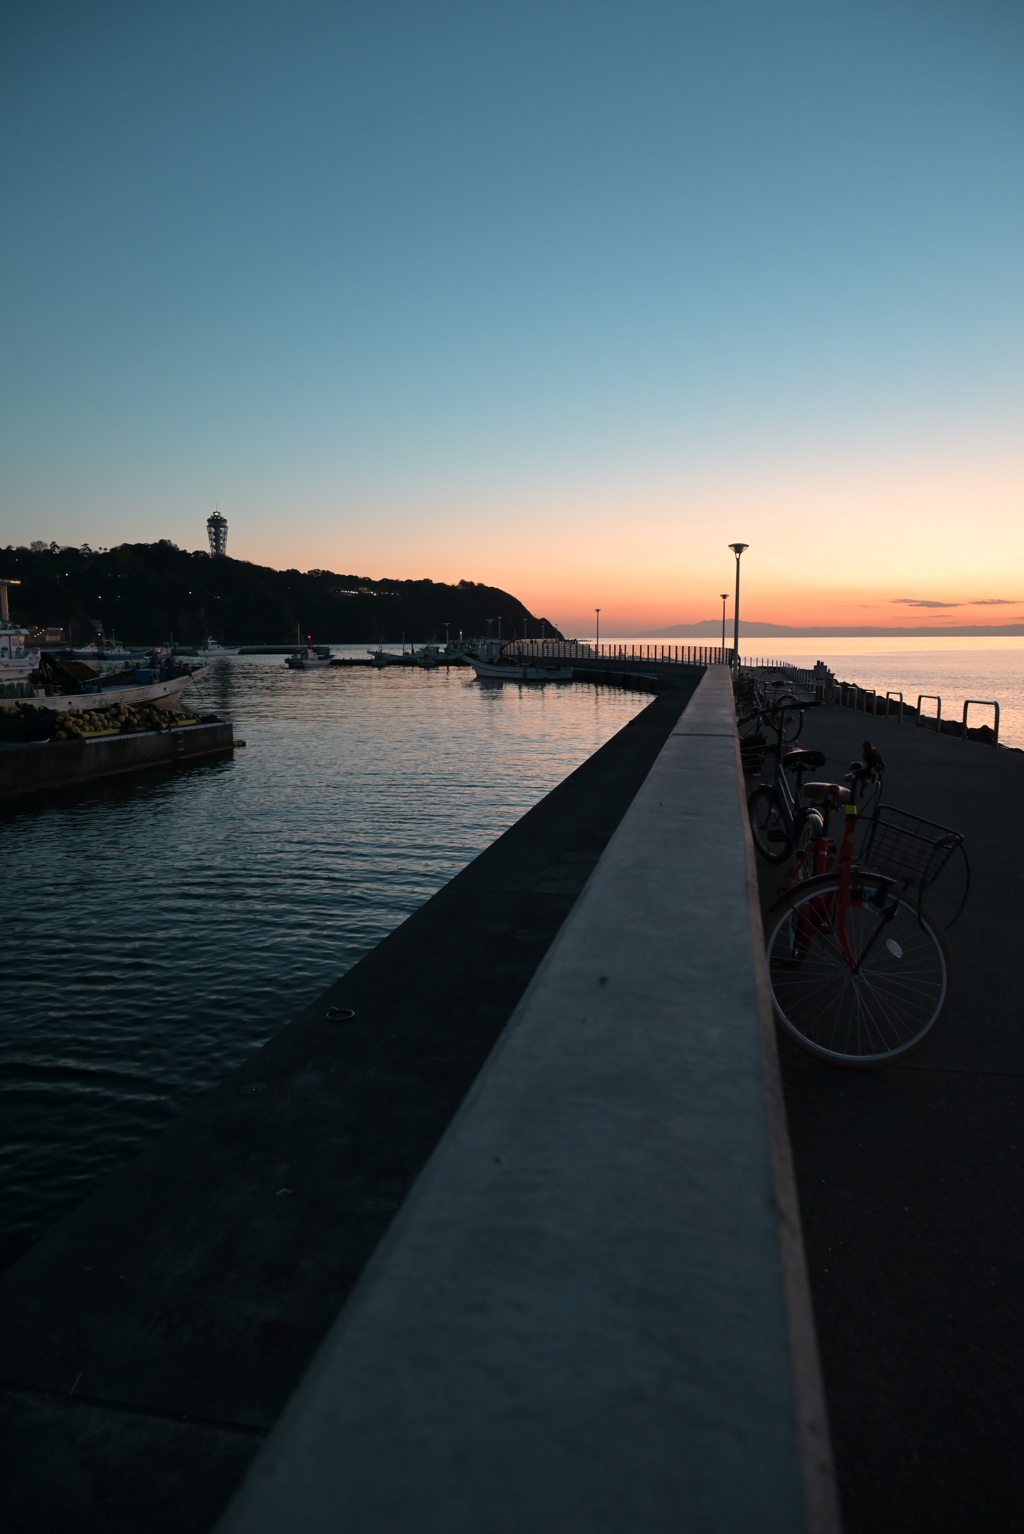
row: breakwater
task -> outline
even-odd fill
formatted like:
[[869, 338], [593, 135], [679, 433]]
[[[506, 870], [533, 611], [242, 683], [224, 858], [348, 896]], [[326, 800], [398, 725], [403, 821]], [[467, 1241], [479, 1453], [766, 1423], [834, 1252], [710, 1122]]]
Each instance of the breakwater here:
[[[229, 1527], [290, 1527], [299, 1495], [304, 1528], [333, 1527], [338, 1499], [368, 1528], [450, 1529], [455, 1505], [468, 1509], [456, 1527], [533, 1528], [544, 1505], [558, 1528], [673, 1528], [688, 1498], [736, 1533], [763, 1529], [766, 1507], [779, 1529], [836, 1530], [828, 1454], [791, 1172], [764, 999], [728, 672], [717, 668], [666, 692], [8, 1273], [0, 1284], [1, 1410], [15, 1451], [6, 1504], [15, 1530], [73, 1519], [80, 1530], [207, 1530], [398, 1211], [422, 1209], [421, 1187], [441, 1185], [441, 1207], [411, 1247], [438, 1260], [385, 1303], [408, 1340], [368, 1346], [373, 1373], [426, 1403], [436, 1446], [417, 1458], [400, 1413], [379, 1409], [346, 1366], [335, 1379], [344, 1401], [388, 1426], [383, 1436], [357, 1424], [344, 1464], [332, 1444], [293, 1484], [286, 1457], [272, 1456], [273, 1494], [244, 1498]], [[446, 1146], [460, 1143], [496, 1188], [482, 1203], [456, 1172], [448, 1215]], [[483, 1402], [476, 1397], [484, 1348], [498, 1388]], [[366, 1281], [405, 1231], [401, 1216], [366, 1272]], [[504, 1271], [512, 1311], [493, 1285]], [[453, 1305], [447, 1267], [465, 1293]], [[638, 1384], [655, 1373], [668, 1390]]]
[[[54, 1528], [206, 1532], [255, 1452], [485, 1059], [677, 720], [691, 688], [663, 695], [397, 928], [139, 1158], [11, 1269], [0, 1284], [0, 1330], [7, 1321], [0, 1409], [17, 1450], [6, 1498], [12, 1528], [29, 1530], [44, 1512]], [[436, 701], [438, 678], [419, 676], [404, 685], [429, 685]]]

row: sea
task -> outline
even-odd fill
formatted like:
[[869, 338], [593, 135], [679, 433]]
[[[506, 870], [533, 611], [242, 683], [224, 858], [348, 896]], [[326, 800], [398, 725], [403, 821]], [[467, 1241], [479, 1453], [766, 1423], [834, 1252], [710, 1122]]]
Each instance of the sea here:
[[[294, 673], [280, 656], [216, 658], [194, 703], [229, 719], [246, 744], [229, 758], [108, 780], [0, 812], [6, 956], [0, 1047], [0, 1266], [7, 1265], [184, 1109], [271, 1036], [649, 703], [649, 694], [580, 683], [517, 685], [479, 681], [469, 668], [336, 668]], [[334, 646], [334, 654], [366, 658], [366, 646]]]
[[[7, 957], [0, 1042], [0, 1267], [11, 1262], [228, 1071], [249, 1055], [650, 702], [649, 695], [582, 683], [529, 686], [478, 681], [469, 669], [352, 668], [291, 672], [281, 656], [214, 659], [195, 703], [230, 719], [247, 745], [229, 758], [68, 789], [0, 812]], [[822, 658], [841, 678], [879, 689], [942, 695], [943, 717], [960, 717], [964, 697], [1001, 701], [1001, 739], [1024, 748], [1024, 640], [746, 640], [749, 656], [810, 665]], [[334, 654], [365, 658], [366, 646], [334, 646]]]

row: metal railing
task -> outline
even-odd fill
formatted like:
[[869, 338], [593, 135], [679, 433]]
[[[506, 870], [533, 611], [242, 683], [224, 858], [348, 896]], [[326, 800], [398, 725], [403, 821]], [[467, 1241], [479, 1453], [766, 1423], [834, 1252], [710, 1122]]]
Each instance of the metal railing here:
[[968, 710], [971, 705], [989, 707], [994, 708], [994, 719], [993, 738], [991, 743], [994, 747], [998, 745], [1000, 717], [1000, 704], [994, 700], [987, 700], [967, 699], [964, 703], [962, 721], [962, 732], [964, 740], [968, 739], [967, 728]]
[[591, 662], [605, 660], [619, 663], [630, 661], [663, 665], [698, 666], [731, 665], [732, 651], [714, 647], [680, 645], [593, 643], [579, 641], [531, 640], [518, 640], [504, 647], [505, 656], [526, 656], [552, 660]]
[[[735, 653], [731, 648], [695, 645], [594, 643], [562, 640], [517, 640], [505, 646], [504, 654], [511, 656], [592, 663], [606, 661], [619, 664], [630, 663], [699, 667], [722, 665], [732, 667]], [[739, 669], [745, 671], [766, 670], [780, 672], [788, 683], [813, 691], [818, 680], [813, 671], [782, 660], [766, 657], [739, 657]]]
[[[936, 733], [941, 731], [941, 719], [942, 701], [939, 695], [918, 695], [916, 710], [917, 714], [916, 727], [920, 727], [924, 721], [933, 722]], [[936, 716], [925, 716], [923, 721], [921, 707], [923, 701], [936, 701], [938, 707]]]

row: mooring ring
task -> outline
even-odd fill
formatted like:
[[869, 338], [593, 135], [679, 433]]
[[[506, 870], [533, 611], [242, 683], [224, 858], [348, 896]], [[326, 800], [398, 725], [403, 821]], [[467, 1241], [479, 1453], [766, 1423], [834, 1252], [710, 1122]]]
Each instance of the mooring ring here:
[[350, 1008], [340, 1008], [331, 1006], [326, 1012], [325, 1015], [326, 1020], [333, 1022], [339, 1022], [351, 1020], [356, 1014], [355, 1010]]

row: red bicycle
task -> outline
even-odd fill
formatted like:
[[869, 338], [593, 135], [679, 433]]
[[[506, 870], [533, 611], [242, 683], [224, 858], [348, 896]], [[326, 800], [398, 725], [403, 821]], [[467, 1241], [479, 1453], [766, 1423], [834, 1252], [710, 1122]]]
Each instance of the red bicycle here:
[[[845, 786], [832, 783], [804, 784], [803, 793], [816, 812], [808, 816], [789, 884], [770, 910], [767, 926], [767, 957], [774, 1009], [782, 1029], [803, 1049], [829, 1063], [858, 1069], [903, 1060], [932, 1037], [947, 1014], [953, 991], [953, 965], [942, 927], [921, 903], [921, 895], [962, 845], [963, 837], [917, 817], [876, 803], [860, 851], [856, 851], [858, 816], [855, 790], [879, 779], [881, 758], [855, 764]], [[839, 849], [827, 836], [829, 813], [841, 809], [845, 816]]]

